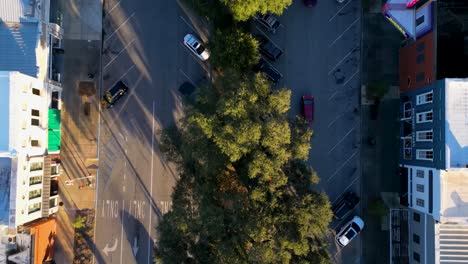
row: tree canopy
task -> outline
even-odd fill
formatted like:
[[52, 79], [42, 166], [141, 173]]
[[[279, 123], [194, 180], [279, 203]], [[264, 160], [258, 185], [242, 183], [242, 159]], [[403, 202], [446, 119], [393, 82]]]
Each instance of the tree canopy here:
[[263, 13], [271, 12], [279, 15], [282, 14], [283, 10], [291, 5], [292, 0], [272, 0], [268, 1], [262, 0], [219, 0], [224, 4], [230, 9], [232, 13], [235, 20], [240, 21], [246, 21], [257, 13]]
[[286, 89], [271, 90], [269, 82], [261, 75], [243, 76], [226, 74], [217, 81], [212, 89], [201, 88], [197, 104], [189, 109], [180, 129], [164, 133], [162, 138], [163, 150], [170, 159], [178, 164], [181, 175], [173, 194], [173, 207], [158, 226], [160, 238], [156, 251], [157, 258], [164, 263], [330, 263], [330, 258], [326, 250], [325, 235], [332, 216], [328, 199], [323, 193], [312, 191], [312, 185], [317, 182], [317, 175], [303, 162], [308, 156], [312, 131], [299, 119], [288, 119], [291, 92]]

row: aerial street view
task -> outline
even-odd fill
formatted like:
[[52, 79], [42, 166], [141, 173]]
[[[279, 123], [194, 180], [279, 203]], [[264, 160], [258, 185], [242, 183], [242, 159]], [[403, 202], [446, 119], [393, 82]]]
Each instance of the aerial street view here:
[[0, 115], [0, 264], [81, 264], [278, 263], [351, 264], [468, 263], [468, 0], [0, 0]]

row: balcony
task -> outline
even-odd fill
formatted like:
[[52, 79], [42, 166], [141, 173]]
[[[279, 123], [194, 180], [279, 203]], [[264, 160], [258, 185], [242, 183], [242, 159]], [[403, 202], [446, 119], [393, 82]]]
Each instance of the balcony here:
[[403, 146], [404, 151], [404, 155], [403, 156], [405, 160], [411, 160], [412, 158], [412, 139], [410, 138], [405, 138], [403, 142], [404, 148]]

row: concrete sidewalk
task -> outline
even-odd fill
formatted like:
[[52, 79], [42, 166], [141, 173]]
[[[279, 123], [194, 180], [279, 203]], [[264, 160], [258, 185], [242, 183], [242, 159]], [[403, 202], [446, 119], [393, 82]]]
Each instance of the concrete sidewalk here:
[[[69, 1], [57, 1], [56, 6], [63, 15], [63, 25], [64, 32], [63, 45], [65, 50], [64, 61], [62, 108], [62, 132], [61, 153], [62, 169], [59, 186], [59, 196], [62, 203], [57, 214], [57, 240], [55, 252], [55, 262], [60, 263], [73, 263], [74, 231], [72, 224], [74, 220], [76, 211], [88, 208], [95, 209], [95, 178], [76, 180], [76, 179], [92, 175], [96, 176], [98, 166], [97, 153], [99, 113], [99, 103], [100, 57], [102, 18], [102, 0], [71, 0]], [[71, 186], [63, 184], [68, 180], [75, 180]], [[93, 75], [91, 80], [89, 73]]]

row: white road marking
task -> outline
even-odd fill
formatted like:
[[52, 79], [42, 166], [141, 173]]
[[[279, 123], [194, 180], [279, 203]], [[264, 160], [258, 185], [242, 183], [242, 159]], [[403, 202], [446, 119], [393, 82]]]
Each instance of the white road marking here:
[[183, 43], [179, 43], [179, 45], [181, 45], [199, 64], [207, 74], [210, 74], [210, 71], [206, 69], [206, 65], [204, 61], [202, 61], [191, 52], [188, 47], [186, 47]]
[[348, 26], [346, 30], [341, 33], [329, 46], [330, 49], [339, 39], [341, 39], [342, 36], [355, 24], [360, 20], [360, 17], [358, 17], [355, 21]]
[[336, 143], [334, 147], [328, 151], [327, 155], [329, 155], [343, 140], [357, 127], [355, 126], [347, 132], [340, 140], [338, 143]]
[[335, 91], [328, 99], [329, 102], [337, 93], [338, 95], [338, 91]]
[[121, 80], [134, 68], [135, 68], [135, 65], [132, 65], [125, 73], [121, 75], [119, 79], [113, 83], [110, 87], [113, 87], [117, 82]]
[[357, 45], [346, 55], [328, 72], [328, 75], [330, 75], [341, 63], [355, 51], [359, 46], [359, 44]]
[[184, 73], [186, 72], [181, 71], [183, 70], [179, 68], [179, 70], [192, 84], [193, 85], [198, 88], [199, 88], [191, 78], [186, 74]]
[[341, 166], [333, 173], [331, 177], [327, 179], [327, 183], [328, 182], [343, 168], [349, 161], [352, 158], [356, 155], [358, 151], [357, 150], [344, 162], [343, 162]]
[[119, 6], [121, 1], [118, 1], [108, 12], [109, 14], [118, 6]]
[[[150, 195], [149, 199], [152, 199], [153, 195], [152, 190], [153, 192], [153, 172], [154, 166], [153, 166], [154, 146], [154, 124], [155, 116], [154, 118], [155, 106], [155, 102], [153, 99], [152, 112], [152, 116], [153, 120], [152, 121], [152, 127], [151, 154], [151, 169], [150, 190]], [[149, 216], [148, 237], [148, 264], [152, 263], [151, 262], [150, 255], [151, 249], [151, 237], [152, 223], [151, 202], [150, 200], [149, 212]]]
[[342, 193], [340, 193], [340, 195], [335, 198], [335, 199], [332, 203], [332, 204], [336, 202], [353, 184], [358, 180], [359, 176], [357, 177], [346, 187]]
[[180, 17], [185, 24], [190, 27], [190, 28], [193, 32], [197, 32], [193, 26], [185, 20], [183, 16], [180, 16]]
[[131, 19], [135, 14], [135, 12], [133, 12], [123, 23], [118, 26], [116, 30], [114, 30], [110, 36], [106, 39], [104, 40], [103, 45], [112, 37], [114, 36], [112, 35], [115, 35], [117, 31]]
[[124, 205], [125, 203], [123, 199], [122, 201], [122, 205], [121, 222], [121, 243], [120, 252], [121, 250], [120, 255], [120, 263], [122, 264], [123, 245], [123, 232], [124, 220], [123, 213], [125, 210]]
[[329, 20], [330, 23], [344, 8], [351, 2], [353, 1], [351, 0], [350, 0], [344, 5], [343, 6], [343, 7], [338, 10]]
[[327, 128], [330, 128], [339, 118], [343, 116], [343, 114], [341, 114], [337, 116], [333, 121], [328, 124]]
[[113, 59], [103, 67], [103, 71], [106, 68], [122, 54], [120, 53], [123, 53], [135, 40], [136, 39], [132, 39], [130, 42], [130, 43], [127, 44]]
[[344, 86], [350, 81], [352, 80], [357, 73], [359, 73], [359, 69], [357, 69], [355, 73], [351, 75], [348, 79], [343, 85]]

